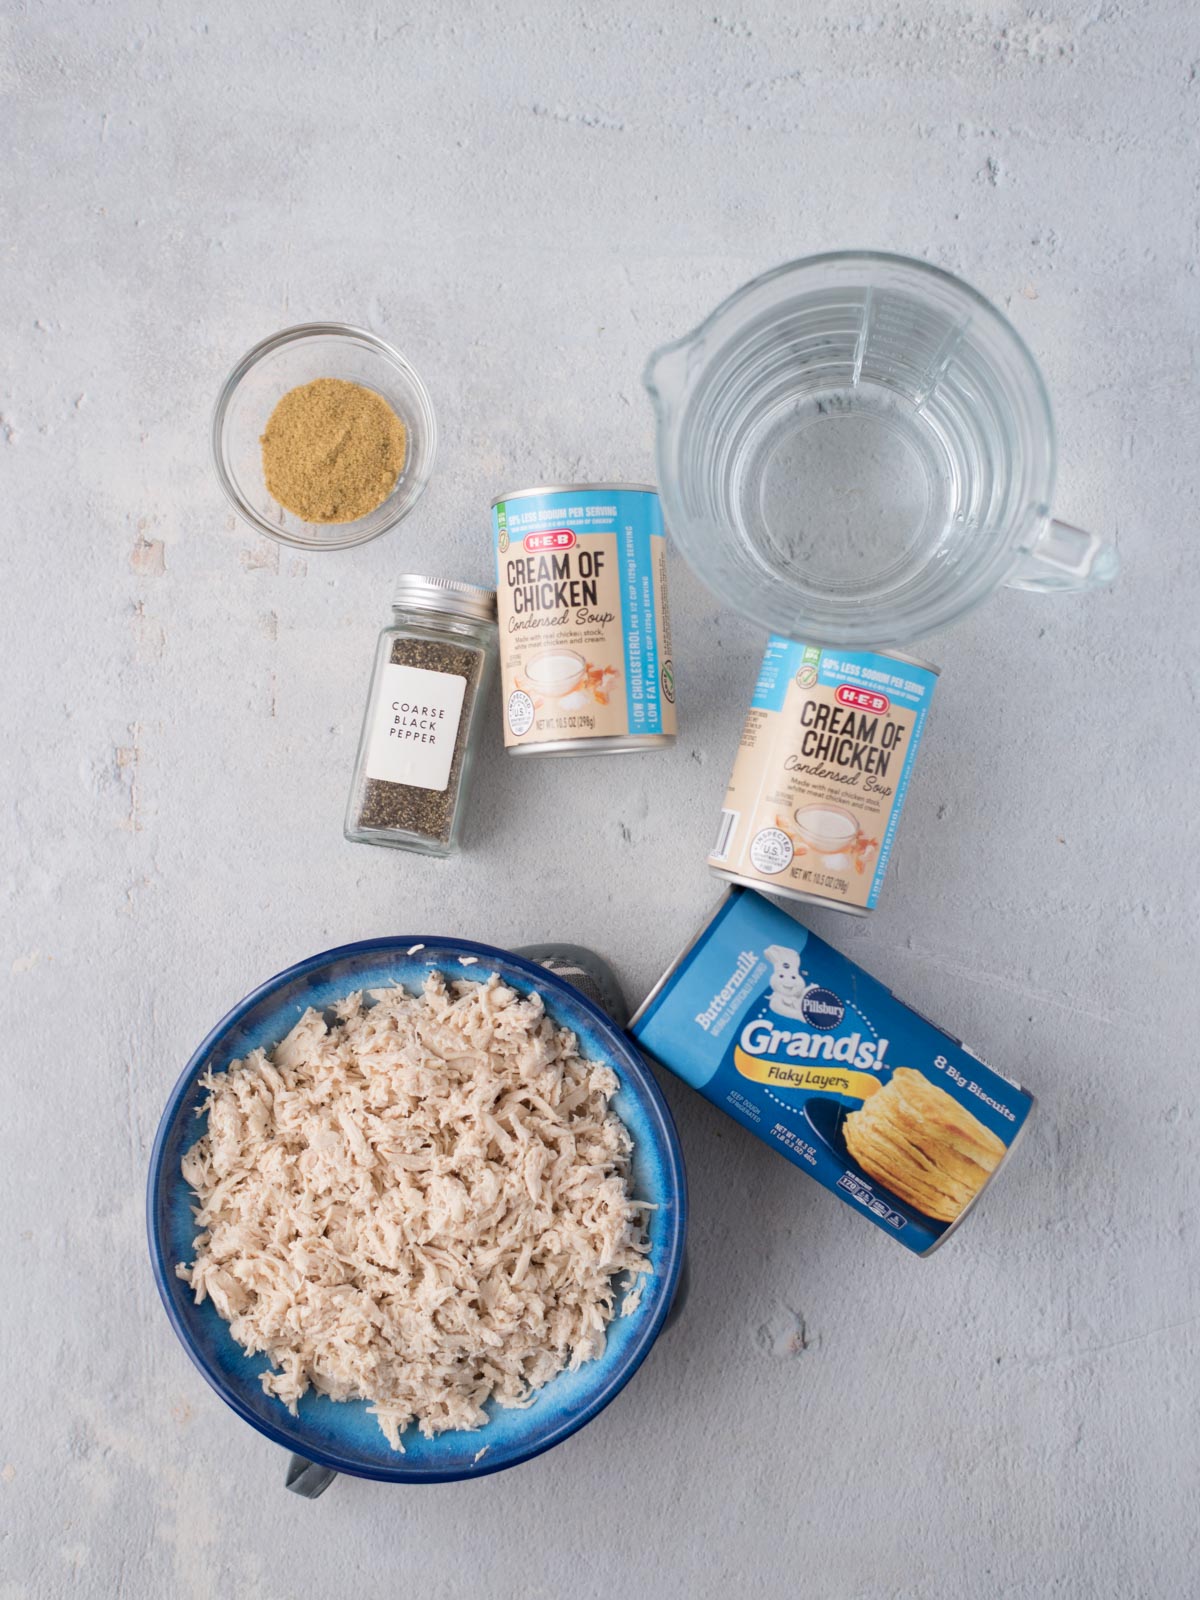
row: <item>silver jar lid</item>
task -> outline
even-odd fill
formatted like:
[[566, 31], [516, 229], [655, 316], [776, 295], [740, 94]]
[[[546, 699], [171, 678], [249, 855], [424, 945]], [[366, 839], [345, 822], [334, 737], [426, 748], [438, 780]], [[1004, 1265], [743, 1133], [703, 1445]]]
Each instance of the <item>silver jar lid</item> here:
[[496, 595], [494, 590], [452, 579], [411, 574], [398, 577], [393, 600], [394, 607], [447, 612], [486, 621], [494, 621], [496, 617]]

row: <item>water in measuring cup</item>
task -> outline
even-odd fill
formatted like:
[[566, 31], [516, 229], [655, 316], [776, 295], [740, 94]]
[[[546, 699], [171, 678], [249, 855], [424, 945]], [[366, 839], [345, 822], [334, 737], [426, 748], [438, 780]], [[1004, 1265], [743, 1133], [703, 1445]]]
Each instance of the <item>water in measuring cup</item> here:
[[953, 563], [976, 533], [1008, 515], [1014, 450], [1002, 375], [972, 342], [970, 322], [940, 323], [899, 300], [866, 298], [857, 305], [842, 306], [833, 326], [826, 317], [815, 334], [800, 317], [788, 330], [772, 329], [773, 350], [744, 373], [754, 397], [743, 407], [727, 469], [734, 519], [755, 561], [781, 582], [819, 594], [872, 599], [924, 587], [938, 568]]
[[929, 431], [886, 395], [847, 396], [836, 391], [794, 404], [759, 440], [749, 465], [749, 491], [756, 503], [760, 552], [770, 566], [803, 571], [812, 584], [837, 587], [895, 575], [937, 539], [950, 517], [950, 488], [941, 455]]

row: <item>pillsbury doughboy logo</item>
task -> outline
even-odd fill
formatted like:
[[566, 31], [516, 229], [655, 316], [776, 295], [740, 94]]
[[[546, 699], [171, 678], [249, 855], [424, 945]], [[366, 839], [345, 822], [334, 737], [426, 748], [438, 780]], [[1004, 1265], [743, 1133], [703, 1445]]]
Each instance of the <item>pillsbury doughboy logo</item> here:
[[802, 1018], [802, 1001], [809, 984], [808, 976], [801, 967], [800, 954], [796, 949], [773, 944], [766, 947], [763, 953], [772, 968], [768, 1001], [769, 1009], [778, 1015], [798, 1019]]
[[845, 1005], [835, 992], [814, 982], [801, 965], [800, 953], [793, 948], [772, 944], [763, 951], [772, 968], [768, 1006], [777, 1015], [803, 1021], [819, 1031], [829, 1031], [839, 1026], [845, 1017]]

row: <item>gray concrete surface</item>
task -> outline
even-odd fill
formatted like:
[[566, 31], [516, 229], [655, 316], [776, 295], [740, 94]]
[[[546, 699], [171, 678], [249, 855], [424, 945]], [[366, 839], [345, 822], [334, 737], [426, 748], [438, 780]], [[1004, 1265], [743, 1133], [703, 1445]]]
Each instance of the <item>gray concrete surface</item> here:
[[[284, 1600], [292, 1596], [812, 1595], [828, 1600], [1190, 1595], [1198, 1566], [1197, 983], [1197, 402], [1200, 32], [1189, 4], [794, 5], [208, 6], [61, 1], [10, 6], [4, 21], [0, 392], [5, 736], [2, 943], [0, 1597], [79, 1595]], [[142, 1232], [142, 1177], [161, 1104], [199, 1036], [246, 989], [293, 958], [347, 938], [430, 928], [513, 944], [560, 934], [608, 952], [633, 997], [645, 991], [715, 894], [702, 864], [763, 638], [674, 568], [682, 740], [671, 755], [610, 765], [506, 763], [495, 738], [483, 758], [470, 854], [449, 865], [343, 844], [339, 826], [372, 645], [395, 573], [411, 567], [486, 579], [491, 495], [529, 481], [652, 474], [652, 419], [638, 381], [645, 354], [758, 270], [797, 254], [854, 243], [904, 249], [960, 272], [1006, 308], [1043, 361], [1061, 425], [1061, 514], [1119, 537], [1125, 569], [1113, 591], [1075, 600], [1008, 593], [928, 647], [945, 669], [885, 901], [872, 922], [816, 915], [812, 925], [1041, 1095], [1030, 1139], [971, 1224], [932, 1261], [913, 1261], [678, 1084], [666, 1083], [690, 1163], [695, 1287], [688, 1314], [603, 1418], [547, 1458], [487, 1481], [414, 1491], [342, 1480], [316, 1505], [284, 1493], [282, 1455], [219, 1404], [178, 1347], [153, 1293]], [[402, 531], [360, 550], [305, 559], [252, 536], [226, 512], [208, 458], [208, 413], [225, 370], [258, 337], [306, 317], [345, 317], [390, 335], [428, 378], [444, 431], [436, 480]]]

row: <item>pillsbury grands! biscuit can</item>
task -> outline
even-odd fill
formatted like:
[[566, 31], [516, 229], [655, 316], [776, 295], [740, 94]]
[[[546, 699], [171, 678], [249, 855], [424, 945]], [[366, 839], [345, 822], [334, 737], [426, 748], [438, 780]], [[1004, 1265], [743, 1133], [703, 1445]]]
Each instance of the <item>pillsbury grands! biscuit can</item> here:
[[666, 596], [665, 543], [657, 491], [645, 485], [615, 483], [549, 486], [513, 492], [493, 502], [505, 746], [514, 753], [557, 755], [628, 752], [670, 746], [676, 739], [675, 687]]
[[861, 916], [874, 908], [882, 885], [939, 669], [926, 662], [889, 652], [820, 648], [772, 636], [767, 647], [732, 772], [708, 866], [719, 877], [769, 893], [830, 906]]
[[910, 1251], [927, 1255], [953, 1230], [1006, 1160], [1026, 1125], [1034, 1098], [897, 998], [892, 992], [757, 893], [734, 887], [636, 1013], [628, 1029], [640, 1048]]

